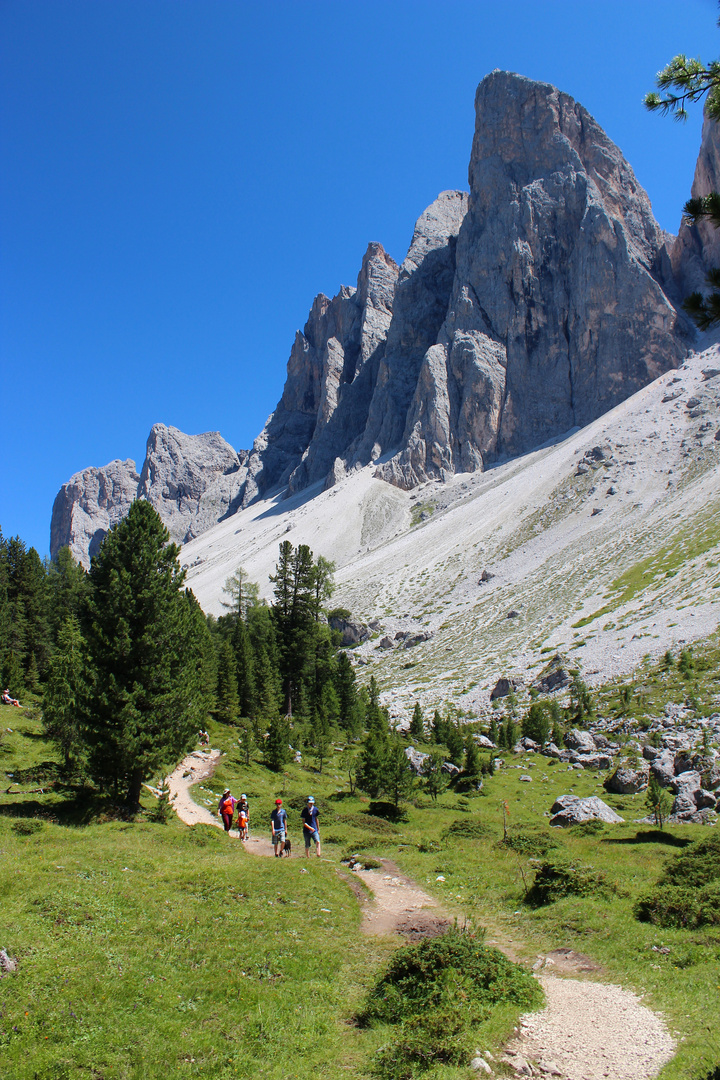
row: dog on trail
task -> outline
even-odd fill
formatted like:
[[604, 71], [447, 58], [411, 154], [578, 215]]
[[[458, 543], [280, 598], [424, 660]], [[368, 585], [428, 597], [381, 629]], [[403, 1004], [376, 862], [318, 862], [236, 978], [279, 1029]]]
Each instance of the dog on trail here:
[[283, 852], [284, 856], [289, 857], [291, 856], [291, 842], [289, 838], [290, 837], [286, 837], [283, 847]]

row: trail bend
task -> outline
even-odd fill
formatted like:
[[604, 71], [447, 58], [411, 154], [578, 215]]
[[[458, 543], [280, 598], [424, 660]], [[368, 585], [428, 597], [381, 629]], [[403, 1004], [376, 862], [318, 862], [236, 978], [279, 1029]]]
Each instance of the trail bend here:
[[[518, 1033], [505, 1047], [503, 1063], [510, 1066], [518, 1076], [552, 1076], [562, 1080], [652, 1080], [674, 1055], [676, 1044], [663, 1019], [644, 1005], [638, 995], [617, 985], [574, 976], [596, 972], [599, 967], [586, 957], [564, 948], [538, 957], [534, 968], [546, 995], [546, 1006], [540, 1011], [522, 1016]], [[399, 871], [389, 860], [383, 860], [383, 869], [344, 875], [362, 906], [362, 931], [367, 934], [399, 934], [412, 940], [438, 933], [449, 921], [435, 899]], [[167, 779], [172, 801], [180, 820], [189, 825], [208, 824], [222, 828], [219, 818], [193, 801], [190, 791], [192, 785], [212, 775], [221, 757], [220, 750], [196, 751], [187, 756]], [[244, 846], [256, 855], [273, 856], [273, 849], [268, 837], [251, 836]], [[512, 956], [512, 951], [503, 941], [490, 942], [499, 948]]]

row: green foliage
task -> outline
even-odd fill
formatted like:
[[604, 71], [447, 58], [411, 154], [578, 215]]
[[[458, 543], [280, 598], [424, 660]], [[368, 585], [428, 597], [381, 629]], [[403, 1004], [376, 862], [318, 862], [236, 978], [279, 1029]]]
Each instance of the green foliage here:
[[179, 551], [150, 503], [140, 500], [132, 504], [126, 518], [110, 530], [92, 564], [89, 576], [89, 594], [83, 610], [83, 627], [88, 659], [88, 693], [84, 696], [81, 713], [82, 736], [88, 747], [88, 765], [92, 778], [99, 784], [125, 787], [128, 806], [137, 808], [142, 782], [163, 766], [176, 762], [192, 745], [206, 714], [200, 631], [189, 599], [182, 590], [184, 576], [177, 559]]
[[587, 686], [578, 673], [574, 673], [570, 686], [570, 712], [574, 721], [581, 724], [594, 717], [595, 713], [593, 698]]
[[284, 765], [291, 759], [290, 740], [290, 722], [288, 716], [276, 716], [271, 719], [265, 742], [265, 759], [269, 768], [276, 772], [281, 772]]
[[478, 746], [473, 737], [470, 734], [465, 741], [465, 752], [463, 772], [466, 777], [471, 779], [478, 778], [481, 774], [481, 758]]
[[229, 640], [220, 640], [217, 658], [217, 677], [215, 715], [222, 722], [230, 724], [236, 720], [239, 708], [239, 702], [237, 668], [234, 650]]
[[423, 787], [435, 803], [440, 794], [448, 787], [450, 780], [449, 776], [442, 768], [445, 756], [439, 751], [434, 749], [424, 763], [423, 774]]
[[486, 1021], [498, 1005], [510, 1003], [524, 1009], [538, 1007], [542, 1001], [542, 991], [531, 975], [495, 949], [483, 946], [481, 934], [453, 929], [438, 937], [400, 948], [393, 956], [386, 971], [370, 990], [358, 1019], [363, 1026], [385, 1023], [398, 1026], [398, 1035], [377, 1054], [372, 1066], [373, 1074], [385, 1080], [407, 1080], [440, 1064], [462, 1065], [470, 1058], [478, 1025]]
[[522, 722], [521, 729], [522, 735], [543, 745], [549, 738], [553, 725], [553, 711], [552, 706], [557, 703], [546, 700], [540, 699], [532, 703]]
[[617, 893], [617, 887], [607, 879], [604, 873], [596, 871], [593, 867], [570, 861], [558, 860], [544, 860], [537, 868], [533, 884], [526, 894], [526, 901], [533, 906], [540, 907], [569, 896], [590, 897], [601, 899], [612, 899]]
[[163, 778], [158, 789], [159, 793], [156, 805], [150, 812], [148, 816], [150, 820], [156, 823], [166, 825], [172, 818], [174, 814], [174, 809], [170, 797], [170, 790], [165, 778]]
[[446, 828], [441, 835], [441, 839], [446, 842], [450, 841], [477, 840], [486, 838], [491, 834], [491, 830], [478, 819], [457, 819]]
[[542, 858], [552, 850], [561, 846], [557, 839], [545, 830], [535, 827], [510, 826], [504, 838], [497, 842], [499, 847], [505, 847], [525, 856]]
[[661, 786], [656, 776], [651, 772], [649, 778], [646, 799], [646, 805], [653, 815], [657, 826], [662, 830], [665, 819], [670, 812], [672, 805], [672, 797], [668, 791]]
[[45, 734], [58, 748], [62, 754], [66, 769], [70, 771], [77, 767], [83, 756], [84, 746], [79, 720], [81, 706], [88, 689], [85, 655], [86, 646], [76, 616], [72, 614], [67, 616], [58, 633], [57, 648], [50, 663], [47, 685], [43, 701], [43, 717]]
[[412, 739], [422, 742], [425, 737], [424, 720], [421, 708], [417, 701], [414, 707], [409, 730], [409, 734]]

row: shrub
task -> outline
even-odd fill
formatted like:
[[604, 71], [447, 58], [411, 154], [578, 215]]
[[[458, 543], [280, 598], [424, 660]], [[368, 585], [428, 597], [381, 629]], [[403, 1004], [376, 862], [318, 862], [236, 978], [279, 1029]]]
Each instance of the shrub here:
[[560, 847], [559, 842], [551, 835], [541, 829], [523, 828], [512, 826], [508, 830], [506, 836], [498, 842], [498, 847], [506, 847], [520, 854], [532, 857], [544, 857], [550, 850]]
[[714, 835], [696, 842], [669, 860], [655, 887], [637, 900], [634, 911], [637, 919], [661, 926], [693, 928], [705, 925], [720, 925], [720, 836]]
[[574, 835], [587, 836], [595, 836], [600, 834], [604, 831], [605, 823], [599, 820], [594, 819], [578, 823], [571, 828]]
[[459, 839], [481, 839], [490, 835], [491, 831], [488, 827], [478, 820], [468, 820], [458, 819], [450, 824], [441, 835], [441, 839], [447, 842], [451, 840], [455, 841]]
[[43, 827], [43, 822], [35, 819], [25, 819], [16, 821], [11, 826], [13, 832], [21, 836], [30, 836], [40, 831]]
[[550, 735], [553, 725], [552, 702], [545, 700], [536, 700], [530, 707], [522, 722], [522, 735], [541, 744], [545, 743]]
[[720, 880], [699, 889], [690, 887], [666, 885], [657, 885], [654, 890], [639, 899], [635, 905], [635, 914], [639, 921], [648, 922], [665, 928], [672, 927], [691, 929], [706, 925], [720, 925]]
[[486, 1017], [488, 1009], [502, 1001], [510, 1001], [527, 1010], [542, 1002], [542, 990], [529, 973], [507, 958], [497, 949], [483, 946], [483, 935], [453, 928], [445, 934], [397, 949], [386, 971], [367, 995], [363, 1012], [358, 1017], [358, 1022], [365, 1026], [377, 1023], [394, 1024], [401, 1020], [415, 1024], [438, 1010], [453, 1009], [458, 1011], [462, 1001], [462, 1012], [468, 1025]]
[[617, 887], [607, 879], [603, 873], [596, 871], [593, 867], [576, 863], [557, 860], [548, 860], [541, 863], [537, 870], [533, 884], [526, 894], [526, 901], [536, 907], [544, 906], [568, 896], [591, 897], [602, 899], [611, 899], [618, 891]]
[[496, 949], [483, 947], [481, 935], [453, 928], [440, 936], [400, 948], [393, 956], [386, 972], [369, 992], [358, 1020], [364, 1026], [380, 1023], [396, 1024], [399, 1030], [396, 1038], [378, 1051], [371, 1066], [372, 1074], [382, 1080], [408, 1080], [439, 1065], [461, 1066], [468, 1061], [477, 1035], [477, 1025], [488, 1019], [496, 1006], [509, 1003], [523, 1009], [539, 1007], [544, 997], [540, 986], [527, 971], [510, 961]]

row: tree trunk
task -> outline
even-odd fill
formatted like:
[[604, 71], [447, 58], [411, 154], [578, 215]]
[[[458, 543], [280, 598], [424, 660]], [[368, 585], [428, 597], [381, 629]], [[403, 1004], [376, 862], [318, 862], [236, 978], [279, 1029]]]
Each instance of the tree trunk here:
[[141, 768], [136, 768], [131, 772], [129, 782], [126, 802], [128, 809], [134, 813], [140, 809], [140, 796], [143, 780], [143, 772]]

